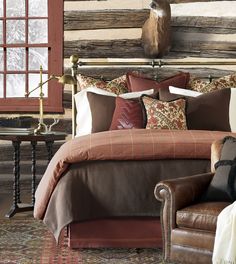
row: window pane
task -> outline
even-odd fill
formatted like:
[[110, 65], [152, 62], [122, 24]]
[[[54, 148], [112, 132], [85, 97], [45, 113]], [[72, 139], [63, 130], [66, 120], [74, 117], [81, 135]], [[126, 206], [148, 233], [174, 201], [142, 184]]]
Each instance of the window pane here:
[[25, 70], [26, 66], [25, 68], [25, 48], [8, 48], [7, 51], [7, 60], [6, 58], [7, 64], [7, 68], [8, 72], [10, 70], [17, 71], [21, 71]]
[[25, 21], [23, 20], [8, 20], [6, 23], [6, 35], [7, 43], [24, 43], [25, 41]]
[[0, 71], [3, 71], [4, 70], [4, 66], [3, 55], [3, 48], [0, 48]]
[[29, 0], [29, 16], [46, 17], [48, 16], [48, 9], [47, 0]]
[[3, 0], [0, 0], [0, 17], [3, 17]]
[[[33, 90], [35, 88], [39, 85], [40, 79], [40, 75], [38, 74], [29, 74], [29, 91]], [[47, 83], [43, 85], [43, 89], [44, 97], [47, 97], [48, 95], [48, 83]], [[39, 97], [40, 89], [38, 89], [31, 93], [29, 97]], [[43, 81], [46, 81], [48, 79], [48, 75], [47, 74], [43, 74]]]
[[29, 48], [29, 70], [39, 70], [42, 64], [43, 70], [48, 70], [48, 49], [46, 48]]
[[1, 19], [0, 21], [0, 44], [4, 43], [3, 42], [3, 23]]
[[7, 74], [6, 77], [6, 83], [7, 81], [6, 88], [6, 97], [25, 97], [25, 75], [23, 74]]
[[4, 78], [3, 74], [0, 74], [0, 96], [2, 99], [4, 95], [3, 82], [3, 78]]
[[25, 0], [6, 0], [6, 16], [9, 17], [20, 17], [25, 16]]
[[48, 20], [46, 19], [29, 19], [29, 33], [28, 40], [29, 38], [29, 43], [47, 43], [48, 41]]

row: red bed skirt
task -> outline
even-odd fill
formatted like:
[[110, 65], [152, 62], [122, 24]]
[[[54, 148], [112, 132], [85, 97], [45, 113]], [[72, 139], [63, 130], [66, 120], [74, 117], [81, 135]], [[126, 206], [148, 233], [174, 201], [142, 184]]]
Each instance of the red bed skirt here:
[[159, 218], [139, 218], [127, 218], [123, 219], [119, 218], [109, 219], [103, 219], [81, 222], [75, 222], [70, 224], [68, 229], [69, 235], [68, 246], [72, 248], [93, 248], [106, 247], [113, 248], [117, 247], [122, 248], [158, 248], [162, 247], [162, 236], [160, 220]]

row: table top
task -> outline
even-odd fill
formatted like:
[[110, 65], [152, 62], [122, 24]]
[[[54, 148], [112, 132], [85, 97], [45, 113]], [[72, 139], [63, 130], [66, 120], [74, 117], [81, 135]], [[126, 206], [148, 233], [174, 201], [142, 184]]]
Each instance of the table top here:
[[50, 141], [63, 140], [66, 138], [67, 134], [62, 132], [49, 132], [51, 133], [44, 134], [40, 134], [36, 135], [32, 134], [28, 135], [16, 134], [18, 133], [14, 134], [9, 135], [9, 134], [4, 135], [0, 135], [0, 140], [18, 141]]

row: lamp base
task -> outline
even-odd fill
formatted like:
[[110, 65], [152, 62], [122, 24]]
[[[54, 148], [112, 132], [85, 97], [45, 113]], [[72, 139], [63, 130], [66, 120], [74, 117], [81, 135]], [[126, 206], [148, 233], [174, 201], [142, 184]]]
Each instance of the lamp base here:
[[39, 123], [37, 128], [35, 129], [34, 130], [34, 135], [45, 134], [53, 134], [53, 132], [51, 130], [54, 125], [58, 124], [59, 120], [59, 119], [54, 118], [54, 122], [50, 125], [46, 125], [43, 121], [43, 119], [39, 119]]
[[44, 131], [45, 133], [45, 126], [41, 123], [39, 123], [37, 128], [35, 129], [34, 130], [34, 135], [38, 135], [43, 133]]

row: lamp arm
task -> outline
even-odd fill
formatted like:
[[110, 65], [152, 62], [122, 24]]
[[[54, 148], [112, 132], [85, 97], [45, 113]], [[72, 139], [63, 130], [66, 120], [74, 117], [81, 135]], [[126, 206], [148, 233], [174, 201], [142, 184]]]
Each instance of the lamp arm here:
[[25, 96], [29, 96], [32, 92], [36, 90], [48, 82], [53, 79], [57, 79], [57, 77], [53, 75], [51, 76], [50, 77], [50, 78], [45, 81], [41, 83], [36, 87], [30, 91], [26, 93], [25, 92]]

